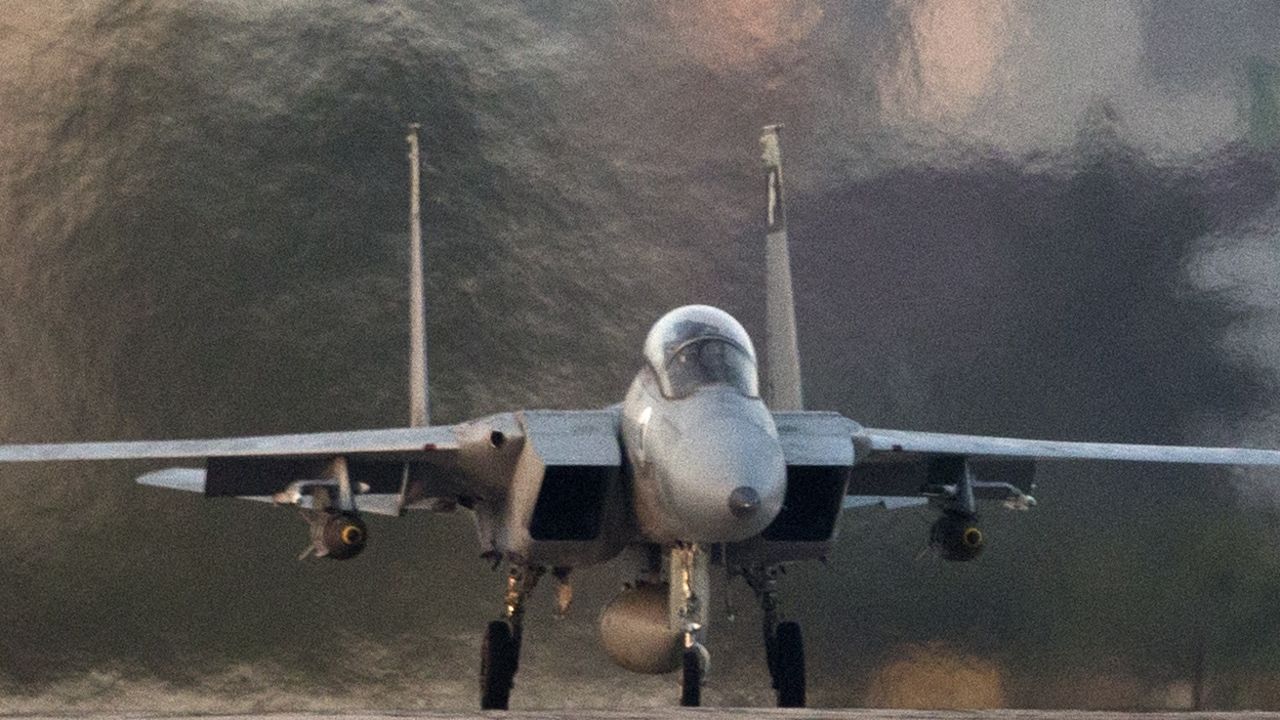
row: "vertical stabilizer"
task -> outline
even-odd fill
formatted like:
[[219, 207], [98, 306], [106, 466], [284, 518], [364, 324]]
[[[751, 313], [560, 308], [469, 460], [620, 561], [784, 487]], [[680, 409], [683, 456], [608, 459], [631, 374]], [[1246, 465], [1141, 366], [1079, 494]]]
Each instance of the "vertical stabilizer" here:
[[428, 383], [427, 348], [425, 326], [425, 288], [424, 263], [420, 211], [420, 153], [417, 123], [412, 123], [406, 138], [409, 145], [410, 175], [410, 347], [409, 379], [410, 399], [410, 427], [427, 427], [430, 422]]
[[782, 125], [764, 126], [761, 140], [767, 185], [766, 290], [765, 379], [765, 402], [773, 410], [803, 410], [803, 401], [795, 313], [784, 198], [779, 137]]

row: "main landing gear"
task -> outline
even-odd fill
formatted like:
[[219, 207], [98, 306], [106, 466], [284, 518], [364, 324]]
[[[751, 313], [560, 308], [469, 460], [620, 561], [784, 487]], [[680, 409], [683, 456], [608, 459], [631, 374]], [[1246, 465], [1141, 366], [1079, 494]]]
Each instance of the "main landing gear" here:
[[804, 707], [806, 700], [805, 660], [802, 634], [798, 623], [791, 621], [781, 621], [777, 594], [776, 579], [779, 567], [758, 567], [743, 571], [744, 578], [755, 594], [763, 612], [762, 625], [767, 662], [776, 696], [778, 708]]
[[481, 708], [503, 710], [508, 708], [510, 693], [518, 667], [519, 643], [510, 623], [504, 620], [497, 620], [489, 623], [483, 640], [480, 676]]
[[505, 601], [504, 617], [489, 624], [483, 641], [480, 674], [481, 708], [487, 710], [508, 710], [510, 694], [516, 673], [518, 669], [525, 601], [545, 572], [545, 568], [513, 566], [509, 572]]

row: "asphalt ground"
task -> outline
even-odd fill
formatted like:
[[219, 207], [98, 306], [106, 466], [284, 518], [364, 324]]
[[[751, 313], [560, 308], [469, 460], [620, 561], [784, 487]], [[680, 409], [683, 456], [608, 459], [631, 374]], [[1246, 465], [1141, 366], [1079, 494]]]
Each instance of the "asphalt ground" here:
[[1251, 720], [1280, 720], [1280, 712], [1108, 712], [1065, 710], [777, 710], [773, 708], [739, 707], [713, 707], [685, 708], [671, 707], [631, 711], [615, 710], [566, 710], [489, 712], [345, 712], [341, 714], [317, 714], [313, 712], [249, 715], [180, 715], [133, 713], [123, 714], [11, 715], [0, 715], [6, 719], [64, 720], [68, 717], [87, 717], [94, 720], [402, 720], [410, 719], [433, 720], [474, 720], [492, 717], [513, 720], [746, 720], [754, 719], [855, 720], [1208, 720], [1246, 719]]

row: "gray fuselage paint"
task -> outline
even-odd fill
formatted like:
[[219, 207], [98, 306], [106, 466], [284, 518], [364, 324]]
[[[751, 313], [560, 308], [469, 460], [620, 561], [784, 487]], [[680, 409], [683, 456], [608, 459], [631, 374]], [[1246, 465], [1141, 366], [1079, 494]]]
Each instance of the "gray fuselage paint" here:
[[[711, 384], [682, 399], [665, 398], [652, 369], [646, 367], [635, 377], [622, 407], [622, 442], [630, 465], [633, 505], [639, 532], [648, 541], [666, 544], [677, 542], [719, 543], [740, 541], [758, 535], [771, 523], [781, 509], [786, 487], [786, 466], [773, 417], [760, 398], [746, 396], [728, 385]], [[735, 512], [732, 500], [740, 488], [751, 488], [760, 502], [751, 512]]]

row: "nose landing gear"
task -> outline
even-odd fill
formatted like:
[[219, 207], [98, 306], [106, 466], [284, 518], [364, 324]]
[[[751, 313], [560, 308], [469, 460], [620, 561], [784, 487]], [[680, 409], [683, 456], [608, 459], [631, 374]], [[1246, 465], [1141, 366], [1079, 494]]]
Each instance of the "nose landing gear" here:
[[684, 637], [680, 704], [684, 707], [698, 707], [701, 702], [701, 691], [710, 662], [709, 652], [704, 644], [706, 628], [710, 580], [709, 559], [707, 551], [695, 544], [672, 547], [669, 557], [669, 627]]
[[685, 707], [699, 707], [701, 702], [701, 689], [709, 663], [709, 654], [704, 645], [696, 644], [684, 651], [682, 657], [682, 669], [680, 706]]

